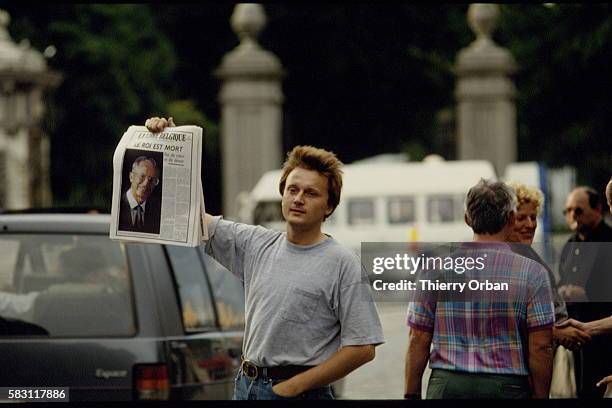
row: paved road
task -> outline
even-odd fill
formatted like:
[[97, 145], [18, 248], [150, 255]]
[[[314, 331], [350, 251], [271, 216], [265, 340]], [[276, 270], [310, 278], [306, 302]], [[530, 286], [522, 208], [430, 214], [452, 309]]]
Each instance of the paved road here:
[[[386, 341], [383, 345], [377, 347], [376, 358], [371, 362], [361, 367], [346, 377], [343, 399], [403, 399], [404, 361], [408, 336], [407, 328], [405, 324], [407, 303], [391, 302], [378, 302], [378, 309]], [[429, 369], [427, 368], [423, 382], [426, 385], [429, 374]]]

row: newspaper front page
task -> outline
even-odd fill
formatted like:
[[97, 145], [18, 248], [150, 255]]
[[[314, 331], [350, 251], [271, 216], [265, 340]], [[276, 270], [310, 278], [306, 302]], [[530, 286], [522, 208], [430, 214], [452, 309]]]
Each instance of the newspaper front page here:
[[205, 218], [205, 210], [201, 174], [202, 128], [197, 126], [185, 126], [165, 128], [162, 132], [152, 133], [142, 126], [130, 126], [118, 144], [113, 157], [113, 190], [111, 216], [110, 238], [116, 240], [151, 243], [158, 243], [185, 246], [196, 246], [208, 238]]

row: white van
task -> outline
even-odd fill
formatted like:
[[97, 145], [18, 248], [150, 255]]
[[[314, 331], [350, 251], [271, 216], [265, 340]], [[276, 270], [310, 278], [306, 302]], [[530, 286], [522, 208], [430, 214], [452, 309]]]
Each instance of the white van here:
[[[344, 166], [343, 186], [340, 204], [323, 225], [323, 231], [359, 253], [361, 242], [447, 242], [468, 241], [472, 239], [472, 231], [464, 222], [464, 202], [467, 191], [481, 178], [496, 179], [495, 170], [491, 163], [483, 160], [463, 161], [445, 161], [437, 156], [421, 162], [401, 162], [385, 163], [377, 162], [348, 164]], [[280, 205], [281, 196], [278, 187], [281, 171], [275, 169], [264, 174], [251, 192], [240, 200], [239, 218], [243, 222], [258, 224], [281, 230], [285, 228]]]

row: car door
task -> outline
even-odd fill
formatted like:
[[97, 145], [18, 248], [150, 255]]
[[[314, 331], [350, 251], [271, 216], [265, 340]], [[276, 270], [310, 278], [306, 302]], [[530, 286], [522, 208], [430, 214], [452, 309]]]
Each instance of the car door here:
[[211, 257], [204, 252], [203, 247], [199, 247], [199, 252], [212, 290], [216, 308], [219, 328], [223, 333], [224, 338], [229, 355], [232, 359], [233, 371], [237, 374], [241, 361], [245, 322], [245, 308], [244, 287], [242, 281]]
[[233, 381], [237, 368], [237, 363], [227, 333], [222, 330], [219, 323], [218, 310], [211, 292], [210, 285], [203, 262], [196, 248], [173, 246], [164, 246], [172, 272], [173, 285], [180, 314], [181, 332], [173, 339], [167, 342], [167, 347], [170, 357], [170, 363], [176, 384], [172, 393], [178, 398], [185, 399], [231, 399], [233, 388]]

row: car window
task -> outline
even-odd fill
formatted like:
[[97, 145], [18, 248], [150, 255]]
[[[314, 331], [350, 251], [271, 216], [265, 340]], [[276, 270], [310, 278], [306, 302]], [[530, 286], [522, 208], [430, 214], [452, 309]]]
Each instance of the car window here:
[[455, 202], [455, 197], [451, 195], [435, 195], [427, 197], [427, 220], [431, 223], [445, 223], [449, 222], [460, 221], [461, 217], [457, 217], [459, 206]]
[[371, 199], [354, 199], [348, 201], [348, 225], [361, 225], [374, 224], [374, 201]]
[[244, 310], [244, 290], [242, 282], [237, 277], [208, 255], [201, 251], [205, 266], [212, 288], [218, 313], [219, 323], [222, 329], [230, 329], [243, 330], [245, 321]]
[[0, 264], [0, 290], [12, 289], [12, 285], [17, 262], [18, 260], [20, 241], [19, 239], [6, 237], [7, 238], [0, 241]]
[[388, 200], [388, 219], [390, 224], [394, 224], [407, 223], [414, 222], [416, 218], [415, 213], [415, 199], [411, 197], [390, 197]]
[[253, 215], [253, 223], [256, 225], [263, 225], [267, 223], [274, 222], [281, 222], [285, 220], [282, 214], [281, 203], [279, 199], [275, 201], [266, 201], [258, 202], [254, 210]]
[[0, 293], [0, 316], [9, 322], [0, 335], [45, 334], [55, 337], [129, 336], [135, 334], [135, 325], [130, 277], [123, 245], [104, 236], [92, 235], [49, 234], [1, 234], [0, 241], [2, 251]]
[[214, 311], [210, 292], [196, 248], [173, 246], [166, 246], [167, 251], [172, 267], [178, 291], [181, 312], [185, 331], [189, 332], [206, 330], [215, 326]]

